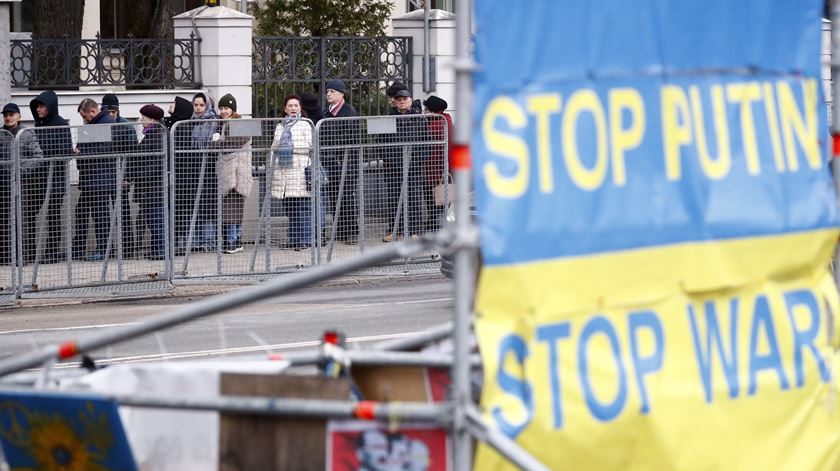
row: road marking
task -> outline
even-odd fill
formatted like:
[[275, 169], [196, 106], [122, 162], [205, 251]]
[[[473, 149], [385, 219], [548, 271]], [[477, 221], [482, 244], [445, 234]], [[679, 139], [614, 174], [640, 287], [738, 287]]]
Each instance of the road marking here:
[[[210, 350], [204, 350], [170, 353], [164, 353], [119, 357], [107, 359], [96, 359], [95, 363], [99, 365], [121, 363], [130, 363], [161, 360], [181, 359], [230, 354], [279, 350], [318, 346], [322, 342], [317, 341], [304, 341], [267, 345], [261, 345]], [[359, 343], [400, 338], [416, 335], [423, 331], [387, 334], [368, 336], [354, 337], [345, 340], [349, 343]], [[54, 368], [71, 368], [80, 366], [80, 362], [69, 362], [54, 366]]]
[[0, 335], [27, 333], [33, 333], [53, 331], [69, 331], [76, 330], [95, 329], [138, 324], [136, 323], [117, 323], [115, 324], [104, 324], [80, 326], [60, 327], [49, 328], [31, 329], [12, 330], [6, 331], [0, 331]]
[[[305, 307], [325, 310], [346, 309], [381, 306], [396, 305], [405, 305], [444, 302], [455, 300], [451, 297], [446, 298], [438, 298], [392, 302], [340, 305], [321, 304], [316, 307], [310, 304], [303, 304], [295, 305], [295, 309]], [[30, 329], [22, 329], [16, 330], [0, 331], [0, 335], [5, 335], [29, 333], [52, 332], [83, 330], [89, 330], [139, 324], [138, 322], [105, 324], [77, 326]]]

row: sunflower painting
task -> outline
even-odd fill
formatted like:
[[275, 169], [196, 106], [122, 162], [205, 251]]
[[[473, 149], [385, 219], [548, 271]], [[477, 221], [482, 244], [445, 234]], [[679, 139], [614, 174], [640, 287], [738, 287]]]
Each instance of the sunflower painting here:
[[25, 393], [0, 391], [0, 438], [6, 458], [13, 470], [20, 471], [38, 470], [53, 471], [101, 471], [116, 470], [135, 471], [136, 467], [114, 402], [92, 397], [66, 396], [39, 392]]

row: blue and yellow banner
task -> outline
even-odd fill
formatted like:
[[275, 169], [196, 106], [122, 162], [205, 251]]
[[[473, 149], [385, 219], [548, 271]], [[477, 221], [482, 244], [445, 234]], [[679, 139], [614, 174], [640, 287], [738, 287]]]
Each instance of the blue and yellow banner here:
[[[822, 469], [840, 466], [840, 405], [836, 390], [838, 292], [826, 267], [838, 240], [837, 198], [828, 167], [826, 110], [820, 76], [821, 1], [558, 2], [551, 0], [511, 2], [476, 1], [475, 133], [472, 145], [484, 265], [477, 300], [477, 329], [485, 367], [483, 405], [489, 421], [551, 467], [586, 469]], [[493, 451], [481, 447], [477, 463], [481, 469], [498, 469], [504, 463]]]

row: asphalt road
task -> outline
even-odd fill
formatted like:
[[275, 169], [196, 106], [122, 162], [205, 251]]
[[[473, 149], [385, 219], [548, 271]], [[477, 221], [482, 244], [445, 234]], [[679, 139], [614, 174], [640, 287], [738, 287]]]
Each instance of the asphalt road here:
[[[317, 345], [324, 329], [337, 329], [344, 332], [350, 343], [374, 342], [417, 332], [450, 320], [452, 315], [453, 297], [451, 282], [442, 278], [421, 280], [402, 280], [376, 284], [321, 286], [242, 307], [231, 311], [97, 351], [91, 356], [103, 363], [168, 359], [212, 358], [243, 355], [260, 355], [264, 352], [278, 352], [310, 348]], [[139, 322], [148, 317], [176, 309], [193, 301], [189, 298], [144, 299], [146, 300], [18, 308], [0, 310], [0, 359], [66, 340], [80, 338], [113, 326]]]

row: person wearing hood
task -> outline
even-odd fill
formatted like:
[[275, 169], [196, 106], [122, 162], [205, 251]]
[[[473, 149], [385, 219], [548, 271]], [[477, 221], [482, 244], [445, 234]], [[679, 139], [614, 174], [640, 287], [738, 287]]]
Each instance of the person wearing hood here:
[[[317, 96], [308, 92], [304, 92], [300, 94], [300, 101], [302, 112], [313, 124], [313, 126], [317, 125], [318, 121], [323, 117], [321, 104]], [[284, 115], [286, 112], [284, 108]]]
[[[87, 261], [100, 261], [106, 258], [111, 223], [110, 202], [115, 199], [116, 183], [116, 160], [114, 152], [115, 127], [111, 126], [107, 130], [111, 133], [111, 140], [103, 142], [80, 142], [76, 151], [79, 176], [79, 197], [75, 211], [75, 236], [73, 240], [73, 259], [83, 258]], [[84, 98], [78, 106], [78, 112], [87, 125], [107, 125], [116, 123], [109, 112], [101, 109], [98, 103], [89, 98]], [[88, 217], [93, 218], [96, 239], [95, 252], [85, 257], [85, 249], [87, 245], [88, 225]]]
[[241, 137], [231, 135], [230, 126], [230, 120], [242, 118], [237, 112], [237, 104], [235, 99], [230, 93], [219, 99], [219, 113], [224, 122], [218, 132], [212, 135], [210, 149], [219, 151], [216, 161], [216, 169], [222, 208], [223, 237], [225, 237], [223, 249], [225, 253], [232, 254], [238, 253], [244, 250], [242, 242], [242, 224], [244, 216], [245, 199], [250, 194], [253, 185], [251, 143], [250, 137], [245, 136]]
[[[114, 152], [118, 155], [124, 156], [134, 151], [138, 143], [137, 134], [132, 124], [126, 119], [120, 115], [119, 100], [116, 94], [110, 93], [103, 96], [101, 100], [101, 109], [107, 111], [118, 125], [113, 128], [114, 143], [113, 141]], [[125, 178], [126, 164], [124, 158], [120, 158], [118, 164], [123, 169], [122, 174], [124, 179], [119, 193], [121, 217], [117, 226], [117, 232], [122, 234], [122, 257], [127, 258], [133, 258], [136, 246], [132, 221], [130, 194], [131, 186]]]
[[[197, 218], [193, 224], [195, 237], [197, 243], [193, 244], [198, 250], [206, 252], [216, 251], [217, 245], [218, 194], [218, 184], [215, 169], [216, 154], [208, 152], [213, 134], [219, 130], [218, 115], [215, 110], [215, 103], [210, 95], [200, 92], [193, 96], [193, 114], [191, 119], [199, 122], [193, 124], [191, 131], [192, 148], [199, 161], [198, 167], [191, 169], [195, 176], [195, 181], [199, 183], [200, 189], [194, 196], [198, 206]], [[198, 178], [202, 173], [203, 169], [203, 181], [198, 182]]]
[[[22, 214], [24, 225], [34, 225], [42, 204], [46, 203], [44, 248], [40, 263], [56, 263], [66, 258], [61, 255], [61, 245], [63, 229], [61, 211], [67, 187], [66, 172], [67, 162], [74, 156], [72, 139], [68, 123], [58, 112], [58, 98], [54, 91], [49, 90], [41, 93], [30, 102], [30, 109], [35, 122], [35, 133], [44, 157], [49, 162], [33, 170], [31, 177], [21, 188], [25, 188], [23, 198], [32, 202], [32, 210]], [[36, 258], [33, 245], [28, 249], [24, 245], [24, 260]]]
[[[2, 112], [4, 124], [3, 129], [8, 132], [0, 134], [1, 145], [3, 156], [3, 165], [0, 169], [0, 217], [6, 219], [0, 226], [0, 263], [15, 262], [11, 260], [12, 250], [11, 228], [14, 224], [12, 189], [12, 157], [15, 144], [15, 138], [23, 129], [20, 123], [21, 117], [19, 107], [14, 103], [8, 103], [3, 107]], [[22, 182], [29, 182], [35, 169], [43, 167], [43, 153], [33, 131], [28, 130], [18, 137], [20, 156], [20, 177]], [[35, 218], [25, 218], [23, 231], [20, 235], [26, 252], [34, 254], [36, 235], [35, 230]], [[33, 199], [31, 190], [28, 185], [21, 185], [23, 214], [33, 214], [37, 213], [40, 201]]]
[[189, 120], [193, 113], [193, 105], [189, 100], [177, 96], [169, 108], [169, 116], [163, 122], [167, 129], [172, 134], [174, 151], [173, 159], [174, 163], [175, 209], [174, 219], [175, 237], [175, 256], [183, 256], [186, 246], [186, 237], [188, 233], [193, 206], [198, 187], [197, 180], [197, 171], [202, 160], [192, 153], [192, 122], [186, 122], [176, 125], [178, 123]]
[[150, 103], [140, 108], [143, 137], [138, 145], [136, 154], [129, 159], [127, 169], [127, 177], [135, 186], [135, 197], [140, 207], [137, 226], [138, 230], [138, 240], [142, 241], [147, 228], [150, 234], [149, 252], [145, 256], [151, 260], [163, 260], [165, 256], [165, 233], [164, 220], [165, 206], [163, 197], [165, 187], [166, 163], [159, 157], [166, 154], [167, 140], [167, 134], [164, 128], [160, 123], [164, 115], [164, 110]]

